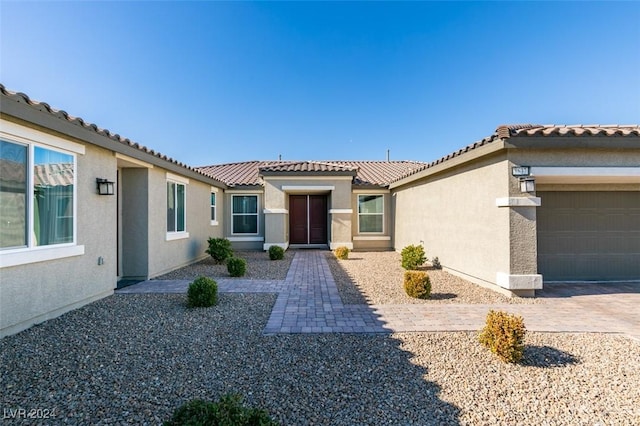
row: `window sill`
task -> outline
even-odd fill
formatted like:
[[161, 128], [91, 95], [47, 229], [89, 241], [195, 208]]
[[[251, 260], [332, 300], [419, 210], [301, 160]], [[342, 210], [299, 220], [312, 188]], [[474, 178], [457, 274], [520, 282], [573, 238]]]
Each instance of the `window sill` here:
[[256, 236], [232, 236], [227, 238], [229, 241], [236, 242], [246, 241], [251, 242], [260, 241], [264, 241], [264, 237]]
[[48, 261], [76, 256], [84, 255], [85, 251], [84, 245], [61, 246], [63, 247], [56, 246], [25, 249], [9, 253], [0, 253], [0, 268], [3, 268], [40, 262]]
[[359, 236], [355, 236], [354, 235], [353, 240], [358, 241], [356, 240], [365, 241], [388, 241], [392, 238], [391, 237], [387, 235], [361, 235]]
[[187, 232], [171, 232], [166, 234], [165, 242], [166, 241], [171, 241], [183, 239], [188, 239], [189, 237], [189, 233]]
[[219, 224], [220, 223], [216, 220], [212, 220], [210, 223], [211, 226], [218, 226]]

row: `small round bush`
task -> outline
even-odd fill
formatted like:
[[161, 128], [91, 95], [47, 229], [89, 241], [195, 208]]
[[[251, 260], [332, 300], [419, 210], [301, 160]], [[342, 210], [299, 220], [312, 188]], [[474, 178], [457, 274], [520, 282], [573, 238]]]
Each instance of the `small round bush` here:
[[208, 238], [208, 249], [204, 251], [213, 257], [212, 258], [217, 262], [220, 263], [233, 256], [233, 252], [231, 243], [228, 239], [224, 238]]
[[506, 312], [489, 310], [486, 320], [486, 324], [479, 336], [479, 341], [493, 353], [497, 355], [503, 362], [516, 363], [520, 361], [524, 352], [524, 339], [526, 331], [522, 317], [510, 314]]
[[188, 307], [207, 307], [215, 305], [217, 303], [218, 293], [217, 283], [213, 280], [209, 278], [200, 276], [189, 285], [187, 296], [188, 296]]
[[335, 256], [339, 259], [344, 260], [348, 259], [349, 254], [349, 250], [347, 247], [343, 246], [339, 247], [338, 246], [335, 250]]
[[442, 269], [442, 266], [440, 262], [438, 257], [437, 256], [433, 258], [431, 262], [434, 269]]
[[425, 253], [424, 249], [422, 245], [409, 245], [404, 248], [401, 252], [402, 263], [402, 267], [407, 270], [416, 270], [425, 263], [426, 259]]
[[280, 260], [284, 258], [284, 255], [285, 251], [282, 247], [273, 245], [269, 247], [268, 251], [269, 255], [270, 260]]
[[404, 277], [404, 287], [406, 292], [410, 297], [422, 299], [426, 299], [430, 298], [431, 290], [431, 285], [430, 280], [426, 272], [422, 271], [406, 271]]
[[247, 264], [246, 260], [241, 258], [235, 257], [231, 257], [227, 259], [227, 269], [229, 273], [232, 277], [239, 277], [244, 276], [246, 272]]
[[276, 426], [278, 423], [273, 420], [266, 411], [260, 409], [244, 406], [240, 395], [232, 395], [228, 394], [222, 396], [218, 402], [208, 402], [198, 399], [187, 402], [175, 410], [171, 419], [163, 424], [166, 426], [203, 425], [256, 426]]

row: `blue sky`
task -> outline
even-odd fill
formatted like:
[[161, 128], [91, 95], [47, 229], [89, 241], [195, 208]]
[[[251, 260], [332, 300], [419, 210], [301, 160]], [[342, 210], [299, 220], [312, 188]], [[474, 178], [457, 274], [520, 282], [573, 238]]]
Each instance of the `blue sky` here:
[[21, 92], [193, 166], [258, 159], [315, 160], [384, 160], [388, 148], [392, 159], [432, 161], [491, 134], [498, 125], [516, 123], [566, 124], [631, 124], [640, 122], [640, 2], [447, 2], [376, 3], [123, 2], [17, 2], [0, 0], [0, 81], [10, 90]]

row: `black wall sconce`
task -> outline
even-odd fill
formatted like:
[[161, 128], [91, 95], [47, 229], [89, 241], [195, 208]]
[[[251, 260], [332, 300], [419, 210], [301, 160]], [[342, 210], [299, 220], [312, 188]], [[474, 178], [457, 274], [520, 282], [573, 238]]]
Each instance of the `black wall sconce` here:
[[97, 178], [97, 180], [96, 178], [98, 194], [101, 195], [114, 195], [114, 182], [108, 181], [107, 179]]

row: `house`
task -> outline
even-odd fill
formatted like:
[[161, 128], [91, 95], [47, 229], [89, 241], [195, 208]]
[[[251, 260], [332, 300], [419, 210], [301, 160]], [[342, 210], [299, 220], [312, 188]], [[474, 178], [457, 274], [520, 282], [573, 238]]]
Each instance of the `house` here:
[[430, 258], [437, 256], [445, 269], [468, 280], [510, 295], [533, 296], [545, 281], [640, 280], [640, 126], [547, 126], [535, 125], [499, 126], [494, 134], [432, 163], [409, 161], [254, 161], [193, 168], [163, 155], [0, 85], [0, 338], [114, 293], [119, 280], [151, 278], [205, 258], [207, 237], [227, 237], [237, 249], [253, 249], [344, 246], [357, 250], [400, 250], [408, 244], [423, 244]]
[[[148, 279], [206, 257], [207, 237], [222, 237], [223, 220], [219, 212], [224, 209], [223, 193], [227, 185], [194, 169], [96, 126], [57, 110], [44, 103], [33, 101], [23, 94], [11, 92], [0, 86], [0, 336], [11, 334], [113, 293], [120, 279]], [[99, 183], [108, 192], [113, 191], [113, 195], [100, 195]]]

